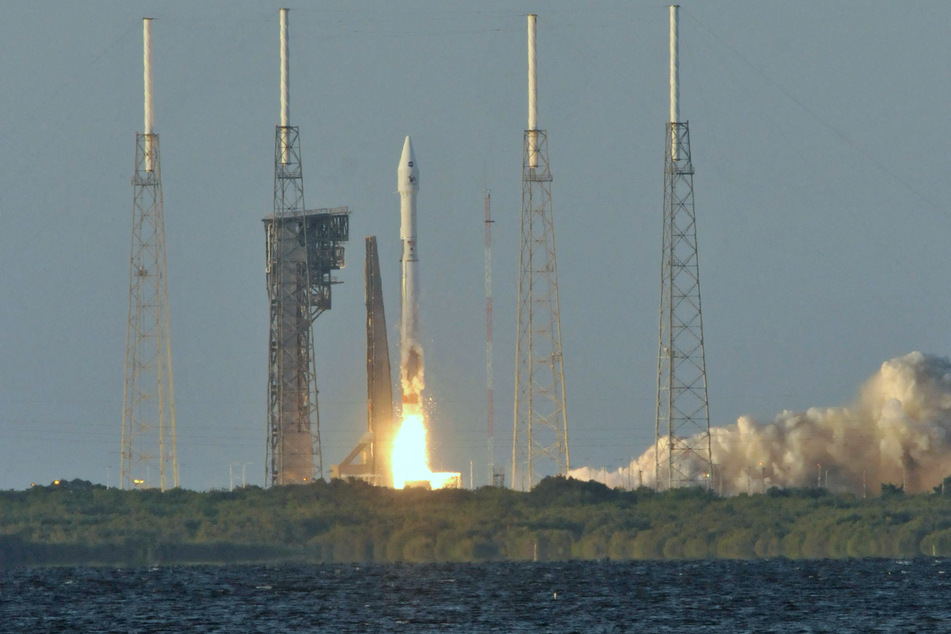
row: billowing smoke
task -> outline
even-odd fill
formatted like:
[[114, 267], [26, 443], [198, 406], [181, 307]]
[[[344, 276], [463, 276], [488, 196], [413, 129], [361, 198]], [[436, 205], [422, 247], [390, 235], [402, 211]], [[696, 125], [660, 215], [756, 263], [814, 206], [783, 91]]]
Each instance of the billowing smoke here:
[[[951, 474], [951, 360], [914, 352], [888, 361], [864, 384], [855, 405], [835, 408], [812, 408], [803, 412], [782, 411], [771, 423], [761, 424], [749, 417], [742, 417], [733, 425], [711, 429], [714, 486], [726, 495], [762, 492], [772, 486], [783, 488], [820, 486], [836, 491], [877, 494], [882, 482], [903, 486], [906, 492], [927, 491]], [[611, 472], [587, 468], [571, 470], [571, 477], [604, 481], [610, 486], [654, 486], [655, 450], [653, 446], [627, 468]], [[699, 462], [680, 466], [699, 477], [704, 468]]]
[[401, 347], [401, 385], [404, 410], [406, 405], [412, 405], [416, 408], [412, 413], [416, 414], [421, 402], [421, 393], [425, 386], [423, 351], [420, 345], [414, 341], [403, 341]]

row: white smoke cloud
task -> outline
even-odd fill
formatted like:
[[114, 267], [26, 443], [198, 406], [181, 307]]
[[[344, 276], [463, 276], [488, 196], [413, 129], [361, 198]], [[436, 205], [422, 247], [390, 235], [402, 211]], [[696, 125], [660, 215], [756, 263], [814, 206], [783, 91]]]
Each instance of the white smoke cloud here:
[[[951, 474], [951, 361], [945, 358], [914, 352], [888, 361], [863, 385], [856, 403], [848, 407], [812, 408], [803, 412], [782, 411], [771, 423], [761, 424], [745, 415], [727, 427], [711, 428], [713, 460], [715, 464], [714, 483], [722, 493], [761, 492], [772, 486], [783, 488], [824, 486], [834, 491], [850, 491], [861, 495], [865, 486], [870, 494], [877, 494], [882, 481], [904, 486], [907, 492], [927, 491]], [[603, 481], [609, 486], [654, 486], [655, 450], [653, 446], [628, 467], [612, 472], [587, 467], [570, 471], [570, 477]], [[699, 474], [702, 464], [682, 465], [689, 472]]]

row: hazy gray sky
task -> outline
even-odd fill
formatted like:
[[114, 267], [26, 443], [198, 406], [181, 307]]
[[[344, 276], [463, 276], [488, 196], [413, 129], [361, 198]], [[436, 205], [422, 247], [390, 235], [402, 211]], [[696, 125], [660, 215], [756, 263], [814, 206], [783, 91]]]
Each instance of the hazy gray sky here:
[[[340, 462], [366, 429], [363, 236], [378, 235], [392, 359], [398, 334], [399, 216], [396, 170], [404, 135], [411, 134], [421, 172], [419, 239], [427, 391], [433, 401], [433, 469], [467, 471], [474, 460], [477, 485], [485, 482], [483, 190], [492, 192], [495, 314], [496, 440], [499, 462], [510, 463], [522, 133], [526, 125], [525, 13], [538, 12], [539, 124], [549, 134], [572, 464], [614, 468], [646, 450], [653, 439], [667, 85], [667, 7], [658, 2], [381, 1], [308, 3], [291, 11], [291, 123], [300, 127], [307, 207], [351, 206], [351, 239], [332, 309], [316, 325], [324, 465]], [[267, 307], [262, 217], [271, 212], [274, 126], [279, 119], [278, 2], [47, 2], [0, 4], [0, 490], [73, 477], [118, 481], [135, 132], [142, 129], [142, 16], [152, 16], [156, 126], [161, 142], [181, 484], [194, 490], [228, 486], [228, 465], [248, 463], [248, 482], [264, 484]], [[949, 64], [950, 3], [942, 2], [706, 1], [681, 6], [681, 115], [690, 122], [711, 414], [714, 425], [748, 414], [766, 421], [782, 410], [849, 403], [884, 360], [915, 350], [947, 356], [950, 346], [946, 279], [951, 263]]]

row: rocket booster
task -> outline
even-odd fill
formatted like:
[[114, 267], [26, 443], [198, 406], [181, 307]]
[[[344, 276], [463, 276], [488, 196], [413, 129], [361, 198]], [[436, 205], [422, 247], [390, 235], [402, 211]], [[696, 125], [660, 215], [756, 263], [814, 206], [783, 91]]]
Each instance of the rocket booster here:
[[419, 307], [416, 198], [419, 187], [419, 171], [416, 162], [410, 137], [406, 136], [398, 168], [398, 188], [401, 204], [401, 217], [400, 234], [402, 245], [401, 265], [402, 271], [401, 300], [401, 372], [402, 400], [404, 407], [408, 404], [417, 406], [420, 402], [420, 394], [424, 386], [422, 350], [419, 339]]

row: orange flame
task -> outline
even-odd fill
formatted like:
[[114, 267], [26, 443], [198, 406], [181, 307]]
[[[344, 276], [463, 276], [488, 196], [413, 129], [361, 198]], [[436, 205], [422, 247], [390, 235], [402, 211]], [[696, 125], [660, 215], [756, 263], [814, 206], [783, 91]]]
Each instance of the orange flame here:
[[421, 414], [405, 414], [402, 425], [393, 443], [392, 464], [394, 488], [403, 489], [407, 483], [428, 482], [431, 489], [440, 489], [459, 485], [460, 473], [434, 473], [429, 469], [426, 445], [426, 431]]

